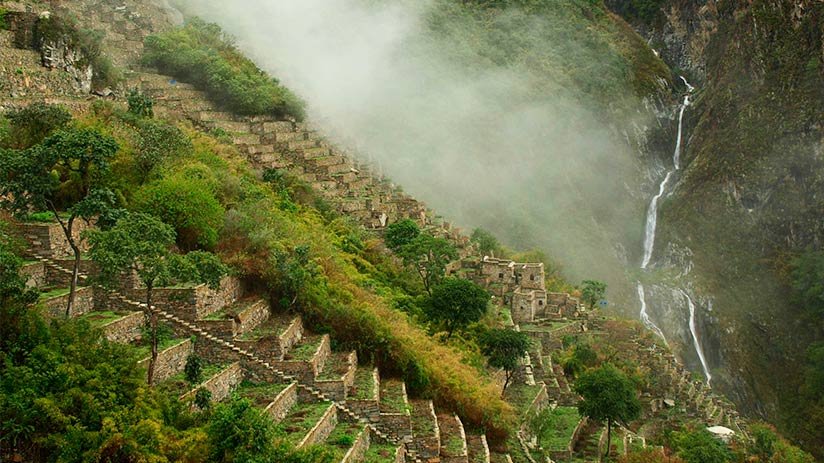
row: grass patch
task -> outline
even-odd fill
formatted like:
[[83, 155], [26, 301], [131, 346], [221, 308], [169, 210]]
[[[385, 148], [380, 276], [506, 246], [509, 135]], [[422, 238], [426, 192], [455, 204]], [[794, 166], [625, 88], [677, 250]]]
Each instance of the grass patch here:
[[[158, 344], [158, 352], [160, 353], [167, 349], [178, 345], [190, 339], [188, 338], [179, 338], [175, 339], [160, 339], [160, 342]], [[140, 356], [137, 358], [144, 359], [151, 357], [151, 346], [147, 345], [143, 345], [137, 348], [136, 353]], [[206, 375], [204, 369], [204, 378], [209, 378]]]
[[364, 459], [364, 463], [390, 463], [394, 462], [397, 449], [398, 448], [390, 444], [384, 444], [378, 443], [373, 440], [370, 444], [370, 446], [365, 455]]
[[330, 406], [330, 402], [319, 402], [321, 403], [307, 404], [303, 403], [295, 406], [284, 419], [284, 420], [275, 427], [275, 435], [295, 445], [299, 443], [305, 436], [316, 424]]
[[346, 453], [353, 445], [359, 434], [364, 428], [362, 424], [339, 422], [335, 428], [326, 440], [326, 447], [331, 450], [335, 457], [335, 461], [340, 461], [344, 457]]
[[[434, 434], [434, 423], [429, 411], [428, 407], [422, 408], [428, 403], [424, 402], [416, 402], [411, 417], [411, 426], [413, 435], [418, 436], [429, 436]], [[417, 408], [418, 404], [421, 408], [420, 410]]]
[[68, 294], [70, 292], [70, 288], [58, 288], [42, 292], [40, 296], [40, 300], [45, 300], [56, 297]]
[[324, 380], [329, 381], [340, 380], [343, 375], [348, 372], [349, 368], [348, 357], [348, 353], [333, 353], [324, 365], [322, 372], [318, 376], [318, 380]]
[[257, 384], [247, 381], [243, 381], [237, 391], [238, 394], [242, 397], [250, 399], [257, 407], [264, 408], [270, 404], [277, 396], [281, 392], [289, 385], [277, 383], [261, 383]]
[[529, 408], [541, 389], [540, 385], [531, 386], [524, 384], [514, 384], [507, 388], [505, 399], [516, 408], [522, 416]]
[[581, 418], [578, 413], [577, 408], [573, 407], [558, 407], [552, 411], [548, 410], [540, 416], [543, 428], [538, 436], [540, 444], [544, 449], [552, 451], [558, 451], [565, 450], [576, 427]]
[[284, 360], [293, 361], [309, 361], [313, 358], [319, 347], [322, 340], [322, 336], [305, 336], [300, 344], [294, 347], [284, 356]]
[[350, 398], [358, 400], [370, 400], [374, 398], [375, 386], [372, 366], [366, 367], [359, 367], [355, 375], [353, 386], [350, 392]]
[[81, 319], [88, 321], [92, 326], [97, 327], [103, 326], [115, 320], [125, 317], [129, 313], [121, 313], [110, 311], [95, 311], [82, 316]]
[[403, 382], [396, 379], [381, 379], [380, 408], [381, 413], [402, 413], [406, 411], [408, 406], [405, 400], [405, 395], [403, 389]]

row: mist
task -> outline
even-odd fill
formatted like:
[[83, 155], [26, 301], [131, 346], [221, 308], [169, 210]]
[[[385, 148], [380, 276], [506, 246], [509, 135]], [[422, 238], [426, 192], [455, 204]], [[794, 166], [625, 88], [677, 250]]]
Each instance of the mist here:
[[[220, 0], [185, 0], [185, 10], [219, 24], [237, 40], [237, 45], [262, 67], [307, 101], [310, 121], [332, 139], [373, 164], [408, 192], [466, 231], [481, 226], [495, 233], [504, 244], [522, 249], [540, 248], [563, 265], [565, 275], [575, 283], [586, 277], [607, 280], [615, 290], [626, 284], [625, 268], [639, 256], [645, 204], [641, 198], [638, 154], [625, 139], [629, 120], [612, 120], [580, 95], [567, 80], [540, 75], [518, 63], [502, 66], [472, 47], [474, 23], [467, 22], [448, 35], [432, 33], [432, 21], [439, 19], [435, 11], [447, 2], [430, 1], [394, 3], [359, 0], [245, 0], [239, 3]], [[569, 36], [568, 43], [548, 44], [566, 52], [585, 46]], [[599, 63], [598, 56], [590, 58], [596, 77]], [[531, 24], [526, 30], [540, 30], [540, 24]], [[558, 62], [558, 75], [565, 73]], [[635, 127], [645, 122], [633, 120]]]

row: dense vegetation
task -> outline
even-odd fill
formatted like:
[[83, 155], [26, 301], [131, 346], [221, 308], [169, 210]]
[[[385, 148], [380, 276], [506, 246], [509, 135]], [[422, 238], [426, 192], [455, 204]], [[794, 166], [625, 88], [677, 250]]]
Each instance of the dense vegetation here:
[[192, 18], [182, 27], [166, 33], [148, 36], [145, 41], [146, 52], [144, 56], [144, 63], [158, 68], [161, 72], [172, 75], [184, 82], [188, 82], [205, 91], [211, 99], [228, 110], [244, 115], [271, 115], [279, 117], [290, 117], [301, 121], [305, 115], [304, 104], [291, 91], [280, 85], [277, 80], [261, 71], [252, 61], [240, 54], [229, 38], [225, 36], [217, 26]]
[[[101, 102], [94, 105], [94, 111], [83, 118], [67, 121], [57, 117], [57, 123], [72, 130], [87, 130], [113, 137], [120, 147], [110, 164], [110, 173], [99, 184], [115, 193], [116, 205], [137, 213], [155, 214], [179, 232], [177, 247], [179, 251], [214, 249], [233, 270], [252, 285], [268, 290], [277, 307], [302, 311], [307, 322], [317, 330], [331, 332], [339, 346], [357, 349], [362, 359], [375, 361], [385, 371], [403, 376], [410, 390], [457, 410], [468, 425], [485, 429], [492, 435], [505, 435], [514, 419], [510, 407], [498, 397], [498, 392], [479, 360], [472, 367], [463, 362], [466, 356], [480, 357], [479, 348], [471, 342], [467, 353], [462, 335], [448, 346], [429, 336], [424, 325], [417, 325], [400, 307], [412, 314], [421, 314], [428, 300], [417, 272], [404, 268], [390, 260], [379, 241], [333, 212], [304, 185], [284, 172], [267, 172], [263, 183], [233, 148], [184, 126], [174, 127], [165, 122], [148, 120]], [[179, 131], [186, 140], [182, 149], [166, 151], [145, 144], [151, 140], [166, 141], [159, 137], [140, 136], [150, 127], [164, 126], [167, 133]], [[196, 202], [189, 194], [163, 195], [163, 201], [150, 200], [170, 188], [195, 181]], [[23, 132], [14, 120], [3, 123], [7, 128], [4, 146], [14, 145], [12, 134]], [[148, 163], [142, 161], [141, 153], [150, 148], [163, 153]], [[215, 209], [217, 221], [209, 221], [206, 212]], [[179, 222], [188, 217], [206, 222]]]

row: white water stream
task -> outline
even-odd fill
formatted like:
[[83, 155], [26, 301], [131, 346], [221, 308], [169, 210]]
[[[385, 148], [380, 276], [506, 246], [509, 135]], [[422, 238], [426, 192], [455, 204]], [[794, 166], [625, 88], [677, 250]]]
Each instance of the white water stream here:
[[[659, 201], [666, 193], [673, 175], [681, 168], [680, 161], [683, 131], [683, 119], [686, 109], [690, 104], [690, 97], [695, 88], [681, 75], [681, 79], [687, 87], [687, 93], [680, 108], [679, 113], [676, 144], [673, 155], [673, 169], [668, 171], [660, 185], [658, 193], [651, 200], [647, 213], [645, 227], [644, 252], [640, 269], [645, 270], [649, 265], [654, 248], [657, 223]], [[689, 322], [690, 331], [694, 341], [694, 345], [709, 385], [711, 377], [698, 337], [695, 325], [695, 305], [687, 293], [681, 290], [682, 294], [687, 298], [690, 313]], [[645, 326], [663, 339], [666, 345], [667, 342], [662, 330], [652, 321], [648, 314], [644, 286], [638, 281], [637, 286], [638, 296], [641, 304], [640, 317]]]
[[695, 306], [692, 300], [688, 294], [683, 290], [681, 291], [688, 303], [690, 316], [689, 321], [689, 326], [693, 339], [695, 349], [699, 357], [706, 380], [707, 385], [709, 386], [712, 378], [707, 365], [698, 337], [695, 322]]

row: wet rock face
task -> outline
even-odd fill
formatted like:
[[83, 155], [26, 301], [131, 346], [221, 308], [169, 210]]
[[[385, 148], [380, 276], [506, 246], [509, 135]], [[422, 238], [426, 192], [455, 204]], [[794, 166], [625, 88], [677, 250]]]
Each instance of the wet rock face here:
[[76, 89], [82, 93], [90, 93], [92, 88], [92, 79], [94, 72], [88, 60], [80, 50], [71, 46], [69, 41], [65, 38], [56, 39], [45, 42], [40, 45], [41, 56], [44, 67], [64, 71], [68, 73], [73, 77], [76, 84]]

